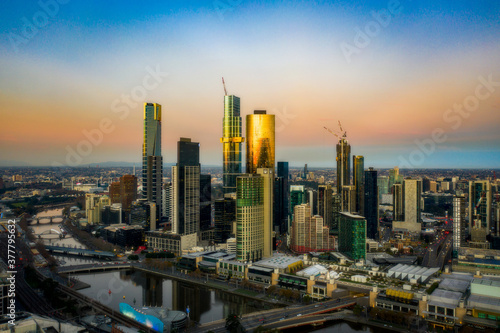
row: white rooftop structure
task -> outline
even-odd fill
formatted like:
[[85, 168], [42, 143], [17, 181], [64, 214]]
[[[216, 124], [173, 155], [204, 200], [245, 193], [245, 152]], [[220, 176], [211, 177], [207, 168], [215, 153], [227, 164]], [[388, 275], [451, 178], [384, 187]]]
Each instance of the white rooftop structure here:
[[306, 277], [314, 276], [315, 277], [319, 275], [324, 274], [328, 272], [328, 269], [320, 265], [314, 265], [297, 272], [296, 275]]
[[388, 276], [390, 277], [397, 278], [403, 280], [410, 280], [414, 279], [420, 283], [424, 283], [428, 281], [432, 275], [439, 271], [439, 268], [430, 268], [414, 265], [398, 264], [388, 270]]
[[275, 268], [284, 269], [288, 268], [289, 265], [302, 261], [302, 259], [297, 257], [285, 256], [275, 256], [270, 258], [264, 259], [254, 263], [254, 266], [259, 266], [269, 268]]

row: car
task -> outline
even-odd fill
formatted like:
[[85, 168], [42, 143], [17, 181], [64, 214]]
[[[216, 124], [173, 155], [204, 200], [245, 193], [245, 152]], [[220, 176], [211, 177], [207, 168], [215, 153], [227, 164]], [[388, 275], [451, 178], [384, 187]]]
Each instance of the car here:
[[297, 317], [302, 316], [302, 314], [298, 314], [296, 315]]

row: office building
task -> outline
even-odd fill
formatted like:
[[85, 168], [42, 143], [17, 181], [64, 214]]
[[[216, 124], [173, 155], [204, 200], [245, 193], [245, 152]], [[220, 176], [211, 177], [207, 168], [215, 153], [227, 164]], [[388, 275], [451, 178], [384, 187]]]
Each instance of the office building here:
[[389, 186], [389, 177], [387, 176], [378, 176], [378, 178], [377, 182], [379, 190], [379, 202], [383, 201], [382, 200], [382, 196], [385, 194], [389, 194], [391, 193], [391, 189]]
[[364, 157], [359, 155], [353, 155], [353, 183], [356, 193], [355, 206], [355, 210], [360, 216], [365, 216], [364, 211], [364, 186], [365, 182], [364, 177], [365, 177], [364, 168]]
[[316, 190], [310, 189], [308, 190], [307, 191], [307, 198], [306, 202], [309, 204], [311, 211], [311, 215], [313, 216], [318, 214], [318, 194]]
[[280, 161], [282, 162], [277, 162], [277, 179], [280, 179], [280, 181], [274, 183], [279, 187], [275, 192], [275, 204], [274, 209], [276, 213], [275, 216], [275, 227], [279, 225], [279, 233], [282, 234], [288, 232], [289, 199], [289, 166], [288, 162], [284, 162]]
[[393, 198], [393, 220], [396, 221], [404, 221], [404, 205], [403, 188], [403, 184], [394, 184], [392, 188]]
[[333, 226], [333, 193], [331, 185], [319, 185], [318, 190], [318, 215], [322, 216], [324, 221], [325, 226], [329, 227], [331, 229]]
[[214, 235], [215, 243], [220, 244], [224, 243], [230, 238], [233, 233], [233, 225], [236, 221], [236, 195], [232, 193], [226, 194], [224, 198], [220, 199], [216, 199], [214, 203], [214, 220], [215, 228]]
[[163, 170], [163, 161], [161, 153], [161, 105], [156, 103], [144, 103], [144, 138], [142, 156], [142, 178], [143, 196], [147, 201], [156, 203], [157, 213], [157, 219], [159, 220], [161, 214]]
[[392, 186], [396, 184], [402, 184], [403, 182], [403, 177], [399, 172], [399, 167], [394, 167], [393, 169], [389, 170], [389, 183], [388, 185], [389, 189], [392, 189]]
[[294, 207], [301, 204], [306, 203], [306, 195], [305, 190], [303, 185], [291, 185], [290, 188], [290, 207], [289, 205], [290, 213], [290, 220], [293, 220]]
[[[403, 202], [402, 210], [403, 214], [402, 219], [395, 219], [393, 222], [393, 230], [412, 232], [416, 232], [420, 233], [422, 218], [421, 220], [422, 202], [422, 181], [419, 179], [411, 179], [404, 179], [402, 188], [398, 184], [393, 185], [394, 193], [394, 206], [395, 214], [400, 214], [401, 202]], [[396, 192], [402, 189], [402, 197]], [[400, 217], [402, 216], [395, 215], [395, 217]]]
[[200, 177], [200, 231], [206, 231], [210, 229], [212, 224], [212, 199], [211, 188], [212, 190], [211, 183], [211, 175], [207, 174], [201, 174]]
[[275, 115], [270, 115], [264, 110], [255, 110], [254, 113], [246, 116], [246, 172], [252, 174], [257, 173], [257, 168], [272, 168], [274, 171], [275, 163]]
[[350, 157], [351, 147], [346, 138], [341, 138], [336, 146], [336, 151], [337, 173], [337, 193], [342, 193], [342, 187], [345, 186], [350, 185]]
[[273, 247], [272, 234], [273, 216], [273, 198], [274, 172], [274, 168], [257, 168], [257, 174], [261, 176], [264, 180], [263, 185], [263, 199], [264, 215], [263, 226], [264, 230], [263, 235], [264, 239], [263, 258], [272, 257]]
[[251, 261], [253, 262], [261, 259], [264, 255], [264, 186], [265, 178], [260, 175], [252, 174], [247, 174], [237, 177], [236, 221], [237, 225], [236, 229], [237, 249], [237, 260], [246, 262]]
[[156, 230], [159, 225], [157, 223], [157, 215], [156, 217], [157, 210], [155, 202], [149, 202], [145, 199], [139, 199], [132, 203], [130, 211], [128, 220], [130, 225], [139, 225], [143, 227], [145, 231]]
[[460, 247], [465, 246], [467, 236], [466, 229], [465, 213], [466, 211], [466, 201], [464, 196], [454, 196], [453, 201], [453, 257], [456, 258]]
[[469, 214], [470, 228], [479, 229], [483, 229], [488, 234], [494, 226], [492, 223], [492, 194], [491, 183], [486, 180], [482, 181], [469, 181]]
[[339, 245], [338, 251], [355, 260], [365, 259], [366, 251], [366, 221], [364, 217], [354, 214], [352, 214], [345, 212], [340, 213], [339, 232], [338, 241]]
[[379, 226], [378, 189], [377, 182], [378, 178], [377, 175], [377, 171], [371, 167], [366, 171], [364, 172], [365, 176], [364, 177], [364, 216], [366, 220], [367, 238], [376, 239], [377, 237]]
[[172, 218], [172, 232], [182, 235], [186, 235], [200, 232], [200, 175], [199, 152], [199, 143], [192, 142], [190, 138], [182, 138], [178, 141], [177, 152], [177, 164], [172, 167], [172, 187], [173, 193]]
[[344, 212], [356, 213], [356, 190], [354, 186], [352, 185], [346, 185], [342, 186], [341, 194], [341, 198], [342, 210]]
[[236, 177], [242, 173], [241, 162], [241, 157], [242, 151], [241, 146], [245, 139], [241, 137], [242, 123], [240, 113], [240, 98], [233, 95], [224, 95], [224, 101], [223, 134], [220, 140], [223, 146], [223, 193], [227, 193], [236, 192]]

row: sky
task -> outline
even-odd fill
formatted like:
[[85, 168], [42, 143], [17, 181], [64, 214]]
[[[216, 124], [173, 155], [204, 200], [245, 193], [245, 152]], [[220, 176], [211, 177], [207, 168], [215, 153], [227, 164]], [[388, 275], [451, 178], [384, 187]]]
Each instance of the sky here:
[[276, 115], [276, 161], [289, 161], [291, 166], [335, 167], [335, 146], [337, 139], [323, 127], [339, 132], [340, 120], [352, 147], [352, 154], [365, 156], [365, 167], [466, 168], [496, 168], [500, 166], [500, 1], [282, 1], [212, 0], [202, 1], [77, 1], [59, 0], [23, 1], [5, 0], [0, 8], [0, 165], [73, 166], [110, 161], [141, 162], [144, 101], [162, 104], [162, 150], [165, 163], [176, 163], [176, 142], [183, 136], [199, 142], [201, 163], [205, 165], [222, 165], [222, 156], [223, 76], [229, 93], [240, 97], [242, 118], [259, 108]]

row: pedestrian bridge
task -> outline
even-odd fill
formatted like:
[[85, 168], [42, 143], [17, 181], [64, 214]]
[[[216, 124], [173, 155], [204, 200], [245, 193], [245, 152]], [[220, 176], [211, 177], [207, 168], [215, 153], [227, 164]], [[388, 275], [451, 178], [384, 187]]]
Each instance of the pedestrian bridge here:
[[53, 253], [68, 254], [88, 257], [101, 258], [106, 258], [110, 259], [115, 257], [115, 254], [111, 252], [99, 251], [86, 249], [66, 247], [62, 246], [58, 246], [46, 245], [45, 247], [48, 251]]

